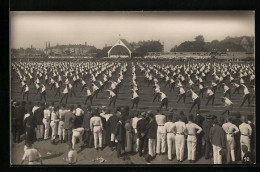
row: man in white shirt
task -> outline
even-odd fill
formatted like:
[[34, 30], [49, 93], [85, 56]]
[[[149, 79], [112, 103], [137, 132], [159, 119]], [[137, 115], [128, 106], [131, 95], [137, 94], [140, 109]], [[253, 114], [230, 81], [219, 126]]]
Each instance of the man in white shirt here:
[[210, 101], [211, 99], [212, 101], [212, 106], [214, 103], [215, 98], [215, 94], [209, 87], [207, 90], [208, 99], [206, 105], [207, 106]]
[[137, 109], [139, 101], [140, 101], [139, 95], [138, 95], [137, 91], [133, 90], [132, 89], [133, 94], [133, 98], [132, 96], [131, 100], [133, 103], [132, 104], [132, 108], [133, 110], [134, 106], [136, 106], [136, 110]]
[[49, 106], [47, 103], [44, 110], [44, 115], [43, 122], [45, 130], [44, 133], [44, 140], [48, 139], [49, 137], [50, 122], [50, 113]]
[[194, 106], [195, 106], [196, 104], [198, 109], [196, 110], [200, 110], [200, 107], [201, 101], [198, 95], [191, 89], [189, 90], [187, 90], [191, 92], [191, 97], [193, 101], [192, 105], [189, 112], [191, 112]]
[[23, 96], [23, 101], [24, 99], [25, 94], [26, 95], [26, 99], [28, 102], [29, 92], [29, 87], [26, 83], [25, 86]]
[[166, 130], [167, 136], [167, 140], [168, 156], [168, 160], [171, 161], [172, 159], [172, 154], [173, 156], [176, 152], [175, 147], [175, 133], [173, 129], [174, 129], [175, 125], [172, 121], [173, 115], [171, 114], [170, 113], [167, 117], [167, 121], [169, 121], [165, 123], [164, 126]]
[[166, 117], [165, 115], [161, 113], [160, 109], [157, 110], [157, 115], [155, 115], [155, 119], [157, 123], [158, 127], [157, 128], [157, 140], [156, 153], [158, 154], [162, 153], [163, 155], [166, 151], [166, 130], [164, 125], [166, 122]]
[[65, 97], [66, 99], [66, 103], [67, 105], [68, 95], [69, 91], [68, 86], [67, 84], [64, 89], [63, 94], [64, 94], [60, 101], [61, 104], [63, 100]]
[[234, 90], [233, 94], [235, 94], [237, 92], [238, 95], [239, 93], [239, 91], [241, 87], [239, 84], [233, 82], [232, 84], [234, 88]]
[[222, 97], [222, 101], [224, 102], [224, 107], [226, 108], [225, 111], [220, 115], [223, 115], [227, 112], [229, 116], [231, 109], [232, 111], [233, 105], [233, 103], [226, 97]]
[[227, 93], [229, 95], [229, 99], [231, 99], [231, 91], [229, 87], [224, 83], [221, 85], [223, 85], [224, 91], [224, 96], [222, 97], [226, 97]]
[[58, 82], [55, 82], [56, 92], [54, 98], [58, 93], [60, 97], [60, 86]]
[[72, 148], [75, 149], [75, 145], [78, 138], [79, 140], [82, 145], [81, 145], [82, 147], [83, 143], [82, 137], [84, 133], [84, 128], [75, 128], [77, 129], [73, 129], [72, 132]]
[[179, 89], [179, 93], [178, 91], [177, 97], [179, 97], [177, 102], [175, 103], [178, 104], [178, 103], [181, 99], [182, 97], [185, 104], [186, 97], [186, 93], [184, 89], [182, 88], [184, 87], [180, 87]]
[[99, 88], [93, 83], [92, 82], [93, 93], [93, 97], [97, 96], [95, 97], [97, 98], [99, 92]]
[[31, 143], [27, 143], [26, 146], [27, 147], [24, 153], [21, 164], [22, 165], [25, 160], [28, 159], [28, 165], [42, 165], [42, 162], [41, 155], [37, 149], [33, 148], [32, 149], [32, 145]]
[[239, 129], [241, 134], [240, 138], [241, 152], [241, 157], [243, 160], [244, 154], [244, 152], [242, 150], [242, 145], [246, 145], [248, 147], [248, 151], [251, 151], [250, 138], [252, 134], [252, 129], [250, 125], [246, 123], [246, 119], [245, 116], [243, 116], [241, 117], [242, 121], [242, 124], [239, 125]]
[[175, 122], [175, 125], [173, 130], [176, 132], [175, 140], [176, 152], [176, 158], [178, 162], [182, 162], [184, 157], [184, 153], [185, 139], [184, 135], [186, 131], [186, 126], [184, 122], [182, 121], [184, 120], [183, 117], [179, 116], [179, 121]]
[[190, 163], [194, 163], [196, 159], [196, 155], [197, 139], [197, 134], [201, 133], [202, 129], [201, 127], [194, 123], [193, 116], [194, 115], [190, 115], [188, 118], [188, 123], [186, 125], [188, 137], [187, 138], [188, 157], [188, 161], [189, 159]]
[[54, 144], [55, 144], [55, 140], [57, 135], [58, 130], [59, 118], [58, 108], [57, 107], [52, 110], [51, 111], [50, 117], [51, 123], [50, 121], [50, 126], [52, 130], [51, 143]]
[[70, 95], [71, 98], [73, 93], [75, 97], [76, 95], [76, 94], [74, 90], [74, 88], [71, 83], [68, 84]]
[[160, 109], [164, 108], [163, 107], [164, 105], [167, 111], [168, 108], [168, 99], [166, 95], [164, 94], [166, 93], [160, 92], [159, 91], [161, 104]]
[[44, 84], [42, 84], [42, 86], [40, 94], [40, 101], [41, 101], [43, 97], [46, 104], [46, 88]]
[[138, 152], [139, 146], [139, 140], [137, 130], [136, 126], [137, 128], [137, 122], [141, 119], [138, 115], [140, 114], [138, 113], [136, 113], [134, 117], [132, 119], [131, 123], [134, 130], [134, 132], [136, 139], [136, 147], [135, 152]]
[[241, 105], [239, 106], [242, 107], [246, 101], [247, 99], [248, 103], [248, 108], [250, 105], [250, 93], [247, 87], [248, 86], [246, 86], [243, 84], [240, 85], [243, 87], [244, 87], [244, 97]]
[[238, 133], [239, 131], [239, 130], [236, 125], [235, 125], [231, 123], [232, 119], [232, 117], [228, 117], [227, 120], [227, 122], [222, 125], [222, 127], [224, 130], [226, 134], [227, 141], [226, 144], [227, 142], [226, 149], [227, 147], [226, 159], [227, 163], [230, 163], [230, 158], [232, 161], [232, 163], [235, 163], [235, 143], [234, 134]]
[[[90, 128], [93, 133], [94, 137], [94, 146], [97, 151], [99, 147], [102, 151], [102, 133], [103, 127], [101, 119], [98, 115], [98, 113], [96, 109], [93, 113], [94, 113], [94, 115], [90, 120]], [[98, 144], [99, 142], [99, 146]]]
[[86, 90], [87, 94], [86, 99], [84, 105], [86, 105], [88, 100], [90, 100], [91, 106], [92, 104], [92, 99], [93, 97], [91, 92], [89, 88], [87, 87], [85, 87], [87, 91]]
[[108, 104], [109, 108], [112, 102], [113, 103], [113, 107], [115, 107], [116, 98], [116, 94], [111, 90], [106, 90], [109, 94], [109, 106]]

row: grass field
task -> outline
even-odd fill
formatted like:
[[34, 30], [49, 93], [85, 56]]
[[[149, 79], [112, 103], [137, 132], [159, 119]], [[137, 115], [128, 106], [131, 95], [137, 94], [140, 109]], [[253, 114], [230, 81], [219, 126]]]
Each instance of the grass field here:
[[[137, 82], [140, 90], [139, 91], [140, 102], [137, 110], [144, 111], [149, 110], [155, 111], [160, 106], [160, 102], [152, 102], [153, 98], [153, 91], [152, 86], [148, 87], [144, 81], [144, 76], [136, 65]], [[64, 164], [62, 158], [65, 157], [64, 151], [66, 150], [65, 143], [59, 146], [55, 146], [50, 143], [50, 141], [44, 141], [40, 142], [36, 142], [35, 145], [45, 158], [43, 162], [46, 164]], [[105, 164], [121, 164], [125, 162], [116, 158], [116, 152], [112, 152], [106, 147], [103, 152], [92, 149], [85, 149], [79, 153], [79, 160], [78, 164], [95, 164], [95, 162], [91, 162], [91, 160], [100, 156], [108, 160]], [[171, 92], [169, 87], [164, 88], [164, 84], [160, 83], [161, 89], [167, 96], [169, 101], [168, 108], [173, 108], [175, 116], [181, 111], [183, 111], [187, 117], [191, 113], [188, 113], [192, 102], [191, 97], [186, 97], [186, 103], [184, 104], [182, 100], [177, 105], [177, 88]], [[124, 83], [119, 91], [118, 98], [116, 102], [116, 106], [132, 106], [130, 88], [130, 82], [132, 78], [131, 72], [131, 63], [129, 62], [127, 72], [124, 77]], [[206, 94], [204, 92], [204, 98], [201, 99], [201, 112], [204, 116], [210, 113], [219, 117], [224, 110], [224, 105], [220, 98], [223, 96], [223, 89], [221, 88], [216, 91], [215, 104], [212, 106], [210, 102], [208, 106], [205, 105], [207, 100]], [[243, 89], [240, 89], [240, 94], [234, 94], [232, 89], [232, 96], [231, 100], [234, 104], [233, 111], [239, 111], [242, 115], [255, 114], [255, 101], [252, 102], [250, 107], [248, 107], [246, 102], [242, 108], [239, 107], [243, 99]], [[17, 74], [12, 73], [13, 79], [11, 85], [11, 98], [13, 99], [22, 100], [21, 90], [21, 86], [19, 82]], [[16, 144], [12, 143], [12, 151], [13, 155], [11, 159], [12, 163], [16, 164], [20, 162], [23, 154], [23, 141], [22, 143]], [[75, 105], [79, 104], [83, 105], [86, 97], [86, 93], [80, 92], [81, 84], [75, 89], [76, 93], [76, 97], [69, 97], [68, 102], [69, 105], [73, 104]], [[104, 106], [108, 105], [108, 95], [104, 92], [100, 92], [97, 99], [93, 97], [93, 106]], [[54, 90], [50, 91], [50, 86], [47, 86], [46, 97], [48, 102], [54, 102], [57, 106], [62, 96], [63, 95], [54, 97]], [[151, 162], [157, 164], [177, 164], [176, 158], [172, 161], [167, 161], [167, 155], [161, 155]], [[36, 90], [33, 84], [30, 87], [30, 92], [29, 99], [34, 103], [39, 102], [40, 96], [35, 94]], [[145, 163], [144, 159], [139, 157], [138, 155], [135, 155], [130, 157], [134, 164], [141, 164]], [[195, 162], [199, 164], [209, 164], [211, 160], [205, 160], [204, 157]], [[113, 75], [112, 80], [116, 80], [119, 76], [118, 71]], [[212, 77], [208, 77], [207, 81], [204, 85], [209, 86]], [[191, 114], [195, 115], [196, 109], [195, 105]], [[194, 88], [196, 93], [198, 93], [198, 87]], [[87, 85], [90, 85], [90, 79], [87, 80]], [[53, 155], [46, 155], [48, 151]], [[183, 163], [188, 163], [188, 161], [184, 161]], [[136, 111], [136, 110], [131, 110], [131, 112]], [[64, 86], [60, 89], [63, 90]], [[89, 101], [87, 105], [90, 105]], [[83, 106], [84, 109], [87, 106]]]

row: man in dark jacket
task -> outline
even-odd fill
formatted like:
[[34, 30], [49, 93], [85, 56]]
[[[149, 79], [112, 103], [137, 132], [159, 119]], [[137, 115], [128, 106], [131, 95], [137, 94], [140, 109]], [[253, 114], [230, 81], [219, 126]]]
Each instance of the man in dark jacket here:
[[144, 154], [146, 154], [148, 152], [147, 143], [147, 139], [145, 135], [145, 132], [146, 126], [148, 123], [148, 121], [146, 119], [146, 113], [144, 112], [141, 113], [141, 119], [137, 123], [137, 130], [139, 141], [139, 150], [138, 150], [140, 158], [143, 155], [142, 150], [144, 150]]
[[113, 115], [108, 119], [107, 124], [108, 122], [108, 127], [110, 128], [111, 134], [110, 146], [111, 150], [114, 150], [115, 144], [115, 130], [118, 120], [119, 120], [115, 113], [117, 112], [113, 113]]
[[149, 118], [150, 120], [148, 124], [146, 125], [145, 134], [147, 136], [148, 142], [148, 153], [150, 156], [150, 158], [148, 158], [148, 164], [155, 156], [155, 147], [156, 143], [157, 129], [157, 123], [154, 116], [151, 112], [147, 112], [149, 113]]
[[12, 115], [12, 124], [13, 128], [12, 129], [14, 138], [14, 142], [18, 142], [19, 144], [20, 140], [20, 137], [21, 131], [23, 127], [22, 128], [23, 115], [21, 111], [22, 107], [21, 107], [19, 102], [17, 102], [13, 104], [15, 105], [14, 106], [12, 110], [13, 114]]
[[41, 103], [41, 105], [38, 109], [34, 111], [34, 118], [35, 116], [37, 126], [36, 127], [36, 136], [37, 140], [39, 140], [43, 139], [43, 128], [44, 124], [43, 126], [44, 110], [44, 103]]
[[210, 137], [210, 142], [211, 142], [213, 146], [213, 150], [214, 164], [222, 164], [222, 159], [223, 153], [221, 153], [226, 147], [226, 134], [223, 128], [219, 126], [219, 124], [217, 118], [215, 118], [213, 122], [213, 127], [210, 128], [210, 133], [209, 131]]
[[23, 120], [25, 131], [25, 146], [28, 142], [29, 143], [33, 144], [36, 139], [36, 132], [35, 134], [36, 122], [35, 117], [34, 117], [32, 112], [30, 112], [26, 113], [30, 115], [26, 117], [25, 116], [24, 122]]
[[[239, 132], [234, 135], [235, 143], [236, 143], [235, 146], [235, 160], [237, 161], [241, 160], [241, 153], [240, 138], [240, 132]], [[240, 112], [233, 112], [232, 111], [231, 116], [235, 118], [232, 121], [232, 123], [238, 127], [239, 129], [239, 125], [243, 123], [242, 122], [240, 118], [241, 116]]]
[[209, 133], [210, 129], [212, 126], [212, 120], [213, 116], [212, 115], [208, 115], [207, 114], [206, 119], [207, 120], [203, 121], [202, 128], [204, 132], [205, 149], [205, 159], [208, 159], [212, 157], [212, 145], [210, 141]]
[[74, 105], [71, 105], [70, 110], [71, 111], [67, 111], [64, 115], [65, 119], [64, 123], [65, 135], [65, 139], [68, 144], [72, 144], [72, 129], [74, 129], [74, 125], [75, 115], [73, 115]]
[[92, 111], [90, 105], [89, 107], [88, 105], [87, 110], [84, 115], [83, 118], [82, 128], [86, 129], [85, 130], [84, 133], [85, 137], [84, 139], [85, 145], [89, 148], [91, 148], [93, 145], [93, 135], [90, 129], [90, 120], [92, 116], [91, 113]]
[[117, 157], [120, 158], [121, 158], [122, 154], [121, 156], [121, 150], [123, 150], [124, 152], [125, 148], [124, 150], [125, 146], [125, 137], [126, 133], [125, 128], [123, 122], [123, 118], [124, 117], [120, 116], [115, 129], [115, 136], [117, 140]]
[[256, 138], [255, 133], [255, 124], [253, 122], [253, 115], [248, 115], [247, 117], [248, 123], [252, 129], [252, 133], [250, 138], [251, 140], [250, 141], [250, 145], [251, 151], [253, 154], [255, 147], [255, 136]]
[[[201, 157], [202, 155], [202, 140], [204, 133], [203, 131], [198, 134], [197, 135], [197, 149], [196, 147], [197, 152], [196, 150], [197, 157]], [[195, 123], [202, 128], [203, 121], [206, 119], [201, 115], [199, 110], [197, 110], [197, 114], [195, 118]]]

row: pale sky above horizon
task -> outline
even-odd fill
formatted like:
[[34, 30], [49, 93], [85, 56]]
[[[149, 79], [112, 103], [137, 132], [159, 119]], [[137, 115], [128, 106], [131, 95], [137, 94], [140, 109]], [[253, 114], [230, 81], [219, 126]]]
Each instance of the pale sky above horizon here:
[[106, 45], [113, 45], [119, 38], [123, 38], [130, 42], [137, 42], [143, 40], [159, 40], [165, 44], [165, 51], [169, 51], [173, 47], [185, 41], [192, 41], [196, 36], [200, 34], [204, 36], [206, 43], [215, 40], [222, 40], [227, 36], [235, 37], [236, 36], [255, 36], [255, 15], [253, 11], [203, 11], [205, 12], [186, 11], [174, 12], [11, 12], [10, 15], [10, 44], [11, 48], [26, 48], [32, 45], [36, 48], [45, 48], [45, 42], [50, 41], [51, 46], [58, 44], [84, 44], [86, 41], [89, 45], [93, 45], [98, 48], [102, 48]]

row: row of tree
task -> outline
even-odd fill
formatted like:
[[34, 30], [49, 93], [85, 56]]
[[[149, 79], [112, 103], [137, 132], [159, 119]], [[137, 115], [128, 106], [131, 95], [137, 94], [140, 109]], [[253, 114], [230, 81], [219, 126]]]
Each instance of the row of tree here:
[[240, 42], [241, 38], [237, 38], [236, 42], [234, 42], [233, 38], [228, 37], [222, 41], [214, 40], [210, 42], [205, 42], [204, 39], [203, 35], [199, 35], [194, 38], [194, 41], [186, 41], [182, 43], [178, 46], [173, 47], [170, 51], [173, 52], [199, 52], [222, 51], [226, 52], [228, 48], [229, 51], [245, 51], [245, 50], [240, 44]]

